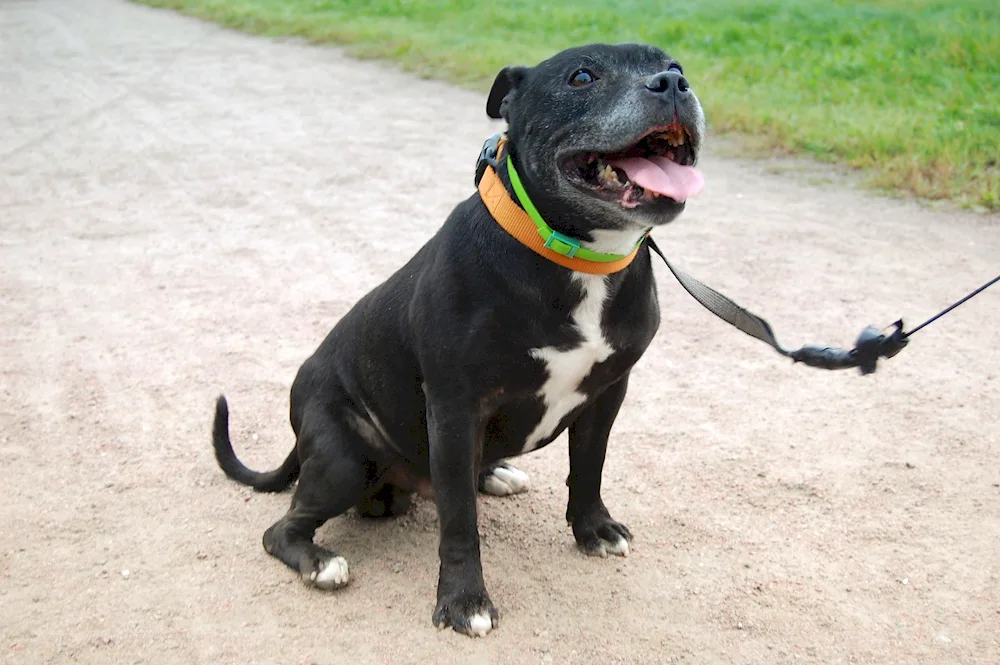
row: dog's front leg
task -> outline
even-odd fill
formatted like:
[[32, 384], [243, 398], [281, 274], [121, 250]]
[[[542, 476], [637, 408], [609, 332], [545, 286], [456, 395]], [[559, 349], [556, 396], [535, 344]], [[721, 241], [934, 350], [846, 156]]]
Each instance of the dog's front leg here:
[[610, 432], [626, 393], [628, 379], [627, 375], [607, 389], [587, 408], [569, 429], [570, 472], [567, 482], [569, 489], [569, 499], [566, 518], [570, 524], [579, 547], [587, 554], [602, 557], [612, 554], [628, 556], [632, 535], [626, 526], [612, 519], [601, 497], [601, 486], [603, 466]]
[[438, 628], [452, 627], [456, 631], [472, 636], [484, 636], [497, 625], [499, 616], [488, 595], [483, 578], [477, 522], [477, 466], [481, 453], [483, 426], [478, 420], [475, 408], [458, 400], [436, 400], [429, 393], [427, 411], [431, 476], [440, 524], [440, 566], [437, 604], [432, 620]]

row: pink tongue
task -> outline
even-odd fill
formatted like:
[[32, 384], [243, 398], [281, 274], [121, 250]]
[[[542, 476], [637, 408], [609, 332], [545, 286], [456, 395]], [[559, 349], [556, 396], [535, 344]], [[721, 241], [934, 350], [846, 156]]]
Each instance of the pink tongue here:
[[663, 157], [652, 157], [648, 159], [642, 158], [628, 158], [613, 160], [608, 162], [614, 167], [624, 170], [632, 182], [648, 190], [681, 202], [698, 195], [704, 187], [704, 178], [699, 170], [691, 166], [683, 166]]

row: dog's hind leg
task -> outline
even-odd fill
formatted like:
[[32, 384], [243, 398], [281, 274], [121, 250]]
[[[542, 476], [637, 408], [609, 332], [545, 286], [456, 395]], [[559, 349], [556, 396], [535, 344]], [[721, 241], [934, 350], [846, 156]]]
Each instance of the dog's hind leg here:
[[412, 504], [412, 493], [389, 483], [385, 483], [379, 490], [372, 495], [361, 500], [357, 507], [359, 515], [368, 518], [384, 518], [402, 516], [408, 511]]
[[288, 512], [264, 533], [263, 542], [265, 550], [299, 573], [306, 584], [324, 589], [335, 589], [347, 584], [349, 576], [346, 559], [312, 542], [315, 531], [328, 520], [343, 513], [358, 503], [364, 492], [366, 480], [365, 466], [357, 456], [357, 447], [351, 447], [351, 440], [356, 436], [349, 427], [339, 423], [325, 411], [313, 411], [305, 417], [299, 432], [298, 447], [304, 458], [298, 483]]

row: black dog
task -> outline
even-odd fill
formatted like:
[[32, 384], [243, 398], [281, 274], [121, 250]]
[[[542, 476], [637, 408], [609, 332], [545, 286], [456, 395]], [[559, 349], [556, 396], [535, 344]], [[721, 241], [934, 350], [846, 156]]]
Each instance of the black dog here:
[[487, 102], [488, 115], [508, 121], [506, 142], [491, 171], [504, 195], [513, 191], [510, 163], [526, 197], [510, 194], [524, 208], [528, 198], [561, 243], [560, 255], [569, 258], [581, 251], [634, 257], [619, 270], [606, 275], [569, 269], [515, 238], [492, 215], [479, 192], [457, 206], [435, 236], [401, 269], [353, 306], [301, 368], [291, 389], [290, 418], [297, 446], [278, 470], [254, 473], [235, 458], [228, 434], [228, 409], [224, 396], [217, 403], [213, 440], [218, 463], [230, 478], [263, 491], [280, 491], [299, 479], [289, 511], [263, 534], [264, 548], [318, 588], [331, 589], [348, 583], [346, 560], [312, 541], [317, 527], [354, 506], [367, 516], [393, 515], [406, 510], [413, 492], [435, 498], [440, 521], [440, 573], [434, 623], [471, 635], [484, 635], [497, 625], [498, 615], [484, 585], [477, 528], [476, 487], [499, 495], [523, 490], [527, 477], [501, 461], [543, 447], [569, 427], [570, 466], [567, 516], [580, 549], [591, 555], [629, 554], [629, 528], [613, 519], [601, 499], [601, 479], [609, 433], [625, 396], [629, 373], [658, 330], [659, 311], [646, 236], [651, 228], [672, 221], [700, 188], [700, 175], [693, 167], [704, 131], [703, 112], [678, 63], [654, 47], [630, 44], [589, 46], [566, 50], [532, 68], [507, 66], [497, 77]]

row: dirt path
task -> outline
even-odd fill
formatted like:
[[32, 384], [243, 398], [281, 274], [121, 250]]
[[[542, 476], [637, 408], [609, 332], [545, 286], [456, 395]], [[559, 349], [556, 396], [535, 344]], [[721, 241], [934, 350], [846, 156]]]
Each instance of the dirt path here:
[[[335, 50], [247, 37], [177, 16], [109, 0], [8, 1], [0, 5], [0, 381], [0, 663], [348, 663], [877, 663], [1000, 663], [1000, 292], [990, 292], [914, 339], [912, 346], [870, 378], [797, 368], [709, 316], [660, 270], [663, 328], [635, 374], [606, 468], [606, 501], [638, 536], [628, 560], [589, 560], [576, 552], [564, 520], [566, 446], [555, 445], [520, 462], [533, 476], [533, 491], [514, 499], [480, 501], [487, 583], [503, 615], [500, 630], [478, 642], [430, 627], [436, 575], [436, 517], [426, 502], [397, 523], [371, 524], [344, 516], [319, 532], [352, 562], [353, 584], [334, 596], [308, 590], [260, 548], [261, 532], [286, 509], [289, 495], [255, 495], [224, 479], [213, 462], [208, 437], [213, 398], [223, 389], [231, 399], [235, 446], [252, 466], [275, 466], [293, 443], [286, 419], [287, 391], [297, 367], [353, 302], [408, 258], [471, 189], [472, 164], [490, 125], [480, 96], [344, 57]], [[996, 218], [930, 212], [914, 204], [861, 195], [824, 168], [726, 158], [717, 149], [703, 160], [709, 187], [679, 223], [656, 234], [662, 246], [693, 273], [769, 318], [785, 341], [848, 344], [865, 323], [921, 319], [999, 271], [1000, 229]]]

